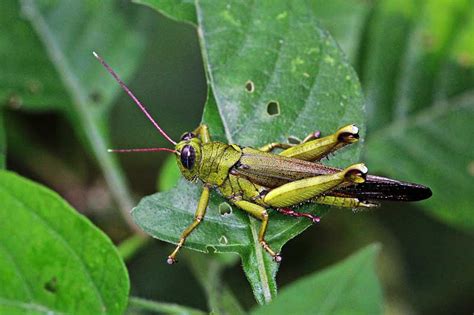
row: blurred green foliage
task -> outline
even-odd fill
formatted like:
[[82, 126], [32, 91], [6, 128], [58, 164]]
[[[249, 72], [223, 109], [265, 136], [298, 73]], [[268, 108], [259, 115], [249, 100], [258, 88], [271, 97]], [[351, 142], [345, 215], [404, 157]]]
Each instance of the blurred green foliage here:
[[[388, 204], [373, 212], [352, 213], [340, 210], [332, 210], [318, 226], [310, 228], [286, 246], [278, 277], [283, 297], [291, 297], [292, 283], [332, 264], [365, 245], [374, 242], [383, 244], [377, 266], [384, 294], [384, 312], [393, 314], [420, 313], [440, 314], [469, 313], [473, 310], [474, 274], [473, 198], [474, 152], [470, 140], [473, 131], [474, 85], [474, 3], [468, 0], [367, 1], [349, 0], [327, 1], [309, 0], [310, 11], [338, 42], [359, 76], [367, 101], [367, 126], [365, 160], [371, 172], [425, 184], [434, 190], [432, 200], [416, 204]], [[6, 168], [45, 184], [57, 191], [77, 209], [91, 219], [118, 244], [128, 235], [127, 226], [117, 213], [117, 202], [124, 209], [140, 197], [154, 192], [164, 155], [157, 154], [121, 156], [119, 168], [114, 156], [104, 153], [111, 142], [116, 147], [146, 147], [167, 145], [91, 55], [92, 49], [100, 52], [126, 81], [172, 138], [178, 138], [182, 132], [194, 129], [200, 120], [207, 92], [203, 63], [196, 30], [191, 24], [172, 21], [168, 17], [196, 22], [192, 2], [139, 0], [147, 5], [160, 4], [166, 17], [142, 6], [123, 1], [27, 1], [8, 0], [0, 2], [0, 119], [0, 166], [3, 150], [8, 147]], [[255, 302], [240, 265], [225, 264], [209, 255], [197, 259], [195, 251], [184, 257], [181, 265], [170, 268], [162, 263], [172, 246], [153, 241], [128, 251], [127, 264], [131, 280], [131, 294], [157, 301], [175, 303], [203, 310], [223, 308], [216, 300], [223, 292], [247, 310], [255, 306]], [[142, 313], [144, 309], [166, 312], [182, 312], [190, 310], [161, 303], [131, 300], [129, 313]], [[3, 197], [0, 203], [1, 218], [19, 214]], [[0, 244], [20, 248], [18, 236], [6, 235]], [[215, 97], [237, 102], [238, 96], [226, 91]], [[221, 73], [220, 80], [238, 80], [238, 75], [230, 71]], [[28, 235], [29, 229], [19, 227], [8, 234]], [[218, 37], [220, 16], [212, 16], [217, 20], [211, 30]], [[60, 227], [68, 227], [74, 239], [74, 227], [67, 222]], [[377, 298], [363, 297], [362, 302], [376, 303]], [[314, 129], [331, 132], [315, 121]], [[243, 133], [238, 141], [243, 143], [251, 136]], [[204, 117], [214, 116], [207, 105]], [[122, 167], [131, 184], [127, 185], [122, 175]], [[199, 275], [199, 266], [210, 271]], [[245, 68], [252, 58], [238, 65]], [[42, 266], [31, 263], [31, 271]], [[48, 203], [39, 195], [36, 202]], [[70, 210], [71, 220], [79, 219]], [[5, 279], [6, 272], [0, 271], [0, 278]], [[1, 185], [11, 186], [2, 178]], [[34, 285], [45, 285], [30, 279]], [[35, 300], [44, 307], [47, 302]], [[87, 231], [95, 230], [89, 223]], [[215, 270], [207, 267], [217, 263]]]

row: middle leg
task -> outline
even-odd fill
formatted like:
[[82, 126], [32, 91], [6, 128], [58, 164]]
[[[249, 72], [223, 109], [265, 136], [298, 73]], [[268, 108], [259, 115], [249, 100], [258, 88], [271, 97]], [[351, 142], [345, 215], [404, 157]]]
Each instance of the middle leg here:
[[321, 138], [307, 138], [303, 143], [291, 147], [279, 153], [282, 156], [295, 158], [308, 161], [316, 161], [321, 159], [331, 153], [349, 144], [357, 142], [359, 138], [358, 129], [355, 125], [348, 125], [341, 128], [331, 135]]
[[238, 207], [247, 212], [258, 219], [262, 221], [258, 237], [258, 240], [261, 245], [272, 257], [276, 262], [280, 262], [282, 259], [279, 253], [277, 253], [270, 248], [265, 239], [265, 236], [268, 224], [269, 218], [268, 214], [265, 208], [259, 205], [244, 200], [243, 200], [233, 202]]

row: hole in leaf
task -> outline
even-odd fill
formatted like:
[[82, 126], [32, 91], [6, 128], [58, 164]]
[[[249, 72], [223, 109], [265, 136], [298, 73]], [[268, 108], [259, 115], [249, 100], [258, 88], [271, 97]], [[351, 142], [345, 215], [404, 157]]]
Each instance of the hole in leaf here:
[[27, 83], [27, 87], [28, 91], [32, 94], [36, 94], [40, 92], [42, 90], [42, 86], [41, 82], [34, 80], [32, 80]]
[[469, 175], [474, 176], [474, 161], [470, 161], [468, 164], [467, 168], [468, 172]]
[[300, 144], [302, 141], [302, 140], [295, 136], [290, 136], [286, 139], [288, 139], [288, 143], [298, 145], [296, 144]]
[[219, 243], [223, 245], [227, 245], [228, 244], [228, 240], [226, 236], [222, 235], [219, 239]]
[[270, 101], [267, 105], [267, 113], [271, 116], [276, 116], [280, 114], [280, 107], [278, 102], [276, 101]]
[[250, 80], [246, 82], [245, 87], [246, 91], [250, 93], [253, 93], [255, 89], [255, 85], [254, 85], [253, 81]]
[[223, 202], [219, 204], [219, 213], [222, 215], [228, 215], [232, 213], [232, 208], [227, 202]]
[[206, 249], [209, 254], [214, 254], [217, 250], [214, 246], [210, 245], [208, 245], [207, 244]]
[[18, 109], [23, 106], [23, 101], [22, 97], [16, 94], [11, 94], [13, 95], [10, 95], [7, 101], [7, 105], [12, 109]]
[[44, 289], [49, 292], [52, 293], [56, 293], [57, 291], [57, 279], [58, 278], [54, 277], [49, 280], [49, 281], [44, 284]]

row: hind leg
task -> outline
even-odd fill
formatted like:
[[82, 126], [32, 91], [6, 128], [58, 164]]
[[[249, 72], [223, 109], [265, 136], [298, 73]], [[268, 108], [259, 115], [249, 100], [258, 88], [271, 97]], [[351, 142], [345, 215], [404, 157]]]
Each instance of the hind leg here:
[[357, 184], [365, 182], [365, 177], [368, 171], [364, 164], [355, 164], [333, 174], [321, 175], [302, 179], [287, 183], [271, 190], [263, 197], [263, 203], [272, 207], [282, 208], [295, 206], [303, 202], [309, 201], [316, 197], [323, 195], [337, 187], [349, 184]]

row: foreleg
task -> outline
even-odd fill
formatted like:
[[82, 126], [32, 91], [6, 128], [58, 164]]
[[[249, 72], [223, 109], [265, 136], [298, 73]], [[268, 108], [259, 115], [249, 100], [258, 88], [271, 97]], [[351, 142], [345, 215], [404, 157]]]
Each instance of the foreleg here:
[[193, 223], [186, 228], [182, 234], [175, 250], [169, 255], [167, 260], [168, 264], [172, 264], [176, 262], [176, 256], [178, 252], [184, 244], [187, 238], [191, 233], [201, 222], [204, 218], [209, 199], [209, 187], [204, 186], [204, 188], [199, 201], [197, 210], [196, 210]]

